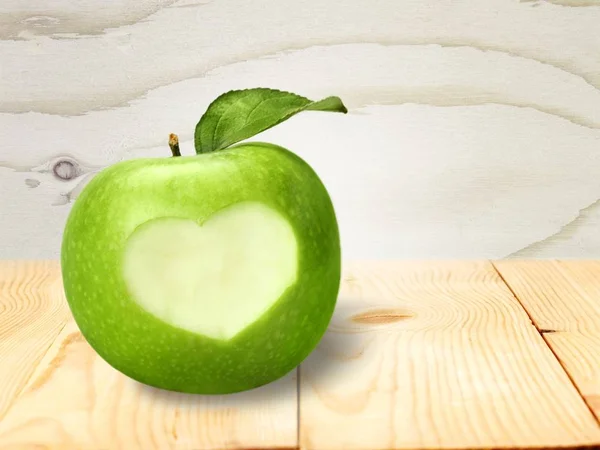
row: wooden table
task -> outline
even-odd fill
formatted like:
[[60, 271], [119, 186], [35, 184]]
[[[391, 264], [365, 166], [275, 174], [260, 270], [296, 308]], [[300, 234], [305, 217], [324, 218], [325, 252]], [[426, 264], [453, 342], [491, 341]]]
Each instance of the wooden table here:
[[206, 449], [261, 448], [344, 449], [550, 447], [600, 445], [600, 262], [584, 261], [504, 262], [363, 262], [346, 264], [338, 306], [327, 336], [299, 370], [273, 384], [251, 392], [221, 397], [207, 397], [170, 393], [143, 386], [123, 376], [104, 363], [85, 342], [71, 318], [62, 291], [59, 265], [55, 262], [6, 262], [0, 264], [0, 449]]

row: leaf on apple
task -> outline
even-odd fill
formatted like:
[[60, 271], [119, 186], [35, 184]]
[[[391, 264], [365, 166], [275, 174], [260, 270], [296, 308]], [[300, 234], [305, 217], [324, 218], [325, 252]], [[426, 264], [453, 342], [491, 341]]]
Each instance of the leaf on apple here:
[[275, 126], [302, 111], [322, 111], [347, 113], [347, 109], [339, 97], [331, 96], [316, 102], [295, 94], [278, 90], [265, 88], [252, 88], [254, 89], [236, 90], [230, 91], [220, 96], [210, 104], [207, 110], [196, 126], [194, 138], [196, 153], [201, 154], [224, 149], [234, 144]]

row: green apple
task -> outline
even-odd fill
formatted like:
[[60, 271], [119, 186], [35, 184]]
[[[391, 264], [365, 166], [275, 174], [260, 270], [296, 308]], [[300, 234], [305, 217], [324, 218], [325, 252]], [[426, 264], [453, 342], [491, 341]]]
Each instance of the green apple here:
[[238, 392], [262, 386], [284, 376], [300, 364], [318, 344], [327, 329], [335, 307], [339, 286], [341, 266], [340, 238], [335, 212], [329, 194], [315, 171], [296, 154], [272, 143], [239, 142], [304, 110], [347, 112], [337, 96], [316, 102], [286, 92], [264, 89], [227, 92], [212, 103], [198, 124], [195, 136], [196, 156], [180, 156], [177, 142], [170, 142], [174, 157], [137, 159], [121, 162], [103, 170], [86, 186], [74, 204], [64, 230], [61, 254], [64, 289], [71, 312], [84, 337], [103, 359], [120, 372], [147, 385], [186, 393], [221, 394]]

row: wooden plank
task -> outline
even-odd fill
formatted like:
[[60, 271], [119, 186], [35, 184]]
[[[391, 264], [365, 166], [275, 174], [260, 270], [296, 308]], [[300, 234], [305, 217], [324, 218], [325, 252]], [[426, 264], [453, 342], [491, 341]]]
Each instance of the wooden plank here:
[[[295, 372], [271, 385], [248, 392], [226, 396], [204, 396], [179, 394], [148, 387], [129, 379], [113, 369], [95, 353], [82, 337], [74, 321], [70, 319], [0, 424], [0, 448], [107, 449], [182, 449], [297, 448], [297, 380]], [[14, 287], [15, 301], [27, 301], [27, 297], [22, 297], [23, 289]], [[38, 271], [30, 271], [30, 275], [36, 279], [42, 277]], [[13, 366], [3, 366], [6, 372], [14, 370]]]
[[179, 133], [183, 155], [192, 155], [194, 126], [211, 100], [227, 90], [261, 86], [290, 90], [314, 99], [339, 94], [350, 109], [350, 115], [304, 113], [256, 137], [288, 147], [315, 167], [333, 197], [343, 236], [346, 258], [500, 258], [510, 254], [532, 257], [598, 257], [600, 253], [600, 187], [598, 182], [600, 123], [600, 8], [597, 0], [454, 0], [440, 5], [421, 0], [338, 1], [302, 0], [303, 10], [297, 12], [298, 0], [262, 0], [260, 9], [253, 2], [240, 0], [111, 0], [73, 0], [32, 1], [4, 0], [0, 14], [1, 75], [0, 87], [0, 211], [11, 211], [0, 216], [0, 247], [3, 258], [57, 258], [64, 222], [72, 202], [97, 169], [126, 158], [170, 155], [166, 142], [169, 132]]
[[426, 448], [549, 447], [600, 444], [600, 428], [565, 372], [510, 291], [489, 263], [468, 262], [412, 263], [380, 263], [348, 265], [337, 310], [329, 331], [318, 348], [301, 367], [300, 426], [300, 446], [306, 450]]
[[0, 422], [31, 376], [36, 367], [70, 317], [70, 313], [64, 300], [59, 265], [55, 262], [22, 262], [0, 261]]
[[600, 261], [514, 261], [510, 262], [498, 261], [495, 266], [528, 312], [536, 326], [542, 331], [546, 340], [556, 354], [590, 407], [600, 422]]

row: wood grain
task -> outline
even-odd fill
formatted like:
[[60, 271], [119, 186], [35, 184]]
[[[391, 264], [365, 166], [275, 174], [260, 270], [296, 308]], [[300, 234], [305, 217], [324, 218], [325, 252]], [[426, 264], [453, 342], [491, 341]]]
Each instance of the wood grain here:
[[229, 396], [198, 396], [168, 392], [142, 385], [120, 374], [99, 358], [84, 339], [72, 320], [64, 329], [11, 409], [0, 425], [0, 449], [18, 448], [89, 449], [186, 449], [295, 448], [297, 443], [297, 381], [295, 372], [271, 385], [248, 392]]
[[[82, 337], [66, 308], [57, 262], [0, 262], [0, 450], [44, 448], [61, 449], [229, 449], [268, 448], [338, 449], [475, 448], [515, 448], [600, 445], [600, 427], [590, 410], [598, 410], [598, 306], [600, 262], [499, 262], [496, 267], [522, 302], [523, 307], [489, 262], [366, 262], [346, 264], [341, 294], [331, 326], [319, 347], [300, 368], [300, 383], [295, 373], [269, 386], [242, 394], [210, 397], [184, 395], [149, 388], [123, 376], [99, 358]], [[577, 384], [577, 390], [562, 364]]]
[[[332, 194], [338, 213], [347, 258], [501, 258], [507, 256], [585, 258], [600, 256], [600, 187], [598, 183], [600, 128], [600, 6], [593, 0], [512, 1], [500, 0], [444, 0], [433, 5], [420, 0], [324, 1], [263, 0], [260, 8], [244, 0], [149, 0], [28, 2], [5, 0], [0, 7], [0, 193], [0, 258], [57, 258], [64, 221], [79, 191], [99, 169], [127, 158], [168, 155], [167, 134], [179, 133], [183, 154], [192, 154], [191, 136], [197, 121], [212, 99], [229, 89], [264, 86], [290, 90], [314, 98], [340, 94], [351, 110], [347, 116], [308, 113], [257, 137], [289, 147], [314, 166]], [[55, 175], [64, 158], [71, 158], [77, 166], [68, 180]]]
[[600, 261], [499, 261], [494, 263], [499, 272], [528, 312], [531, 318], [568, 372], [589, 406], [600, 422]]
[[[273, 56], [291, 50], [320, 46], [355, 43], [404, 44], [434, 44], [449, 47], [468, 47], [497, 51], [520, 58], [536, 60], [574, 74], [594, 86], [600, 86], [599, 63], [595, 57], [599, 43], [597, 28], [600, 8], [570, 8], [542, 2], [536, 4], [488, 0], [474, 4], [467, 0], [458, 0], [433, 7], [417, 0], [394, 1], [379, 0], [375, 3], [307, 0], [300, 9], [290, 0], [265, 0], [261, 9], [240, 0], [141, 1], [128, 0], [98, 8], [95, 0], [85, 0], [75, 4], [61, 0], [53, 6], [41, 7], [21, 6], [21, 2], [11, 0], [1, 11], [5, 23], [16, 23], [9, 39], [0, 41], [6, 75], [2, 97], [2, 110], [25, 112], [32, 111], [69, 115], [81, 114], [90, 110], [118, 106], [137, 99], [149, 90], [183, 80], [202, 76], [211, 70], [231, 63]], [[41, 76], [35, 69], [44, 67], [50, 76]], [[20, 76], [15, 76], [20, 66], [22, 70]], [[544, 40], [531, 38], [544, 35]], [[86, 64], [71, 64], [74, 60]]]
[[0, 409], [0, 449], [50, 448], [55, 449], [181, 449], [280, 448], [297, 447], [297, 380], [295, 372], [271, 385], [245, 393], [228, 396], [204, 396], [186, 395], [159, 390], [142, 385], [120, 374], [101, 359], [85, 341], [71, 317], [63, 292], [58, 263], [0, 262]]
[[16, 398], [21, 392], [39, 363], [71, 315], [64, 301], [59, 265], [55, 262], [18, 262], [0, 261], [0, 424]]
[[300, 440], [302, 448], [323, 450], [344, 449], [537, 447], [600, 444], [600, 427], [557, 360], [521, 306], [490, 264], [481, 262], [399, 263], [349, 263], [335, 316], [329, 331], [319, 347], [301, 367]]

